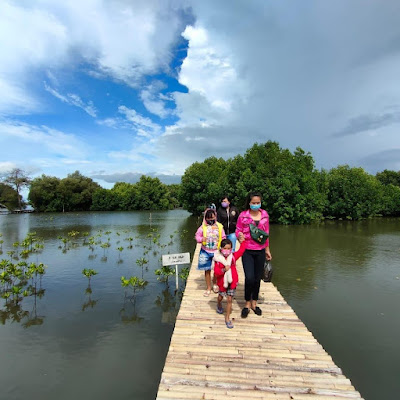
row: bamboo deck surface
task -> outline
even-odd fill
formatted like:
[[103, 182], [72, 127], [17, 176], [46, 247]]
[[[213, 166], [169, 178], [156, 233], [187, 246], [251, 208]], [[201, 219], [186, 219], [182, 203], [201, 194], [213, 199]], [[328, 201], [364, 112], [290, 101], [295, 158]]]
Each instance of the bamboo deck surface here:
[[232, 318], [234, 329], [227, 329], [223, 316], [216, 313], [217, 295], [202, 296], [205, 288], [204, 273], [197, 270], [198, 257], [200, 245], [198, 245], [194, 254], [191, 269], [171, 340], [158, 391], [157, 400], [176, 399], [220, 399], [243, 400], [249, 399], [316, 400], [362, 399], [360, 395], [313, 336], [287, 303], [273, 284], [261, 282], [259, 305], [263, 312], [261, 317], [251, 312], [245, 320], [240, 317], [241, 309], [244, 305], [244, 275], [241, 262], [238, 262], [239, 284], [233, 304]]

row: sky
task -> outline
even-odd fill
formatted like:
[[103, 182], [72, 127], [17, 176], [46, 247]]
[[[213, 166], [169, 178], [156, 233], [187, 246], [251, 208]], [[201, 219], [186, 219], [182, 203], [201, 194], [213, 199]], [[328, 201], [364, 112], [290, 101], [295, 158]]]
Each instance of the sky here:
[[312, 154], [316, 167], [329, 169], [344, 164], [363, 168], [372, 175], [385, 169], [400, 171], [400, 2], [396, 0], [337, 0], [333, 1], [243, 0], [94, 0], [58, 2], [53, 0], [1, 0], [0, 5], [0, 175], [17, 166], [34, 177], [44, 174], [63, 178], [77, 170], [109, 189], [117, 181], [136, 182], [142, 174], [159, 177], [164, 183], [177, 183], [187, 167], [210, 156], [230, 158], [243, 153], [254, 144], [272, 140], [293, 151], [298, 147]]

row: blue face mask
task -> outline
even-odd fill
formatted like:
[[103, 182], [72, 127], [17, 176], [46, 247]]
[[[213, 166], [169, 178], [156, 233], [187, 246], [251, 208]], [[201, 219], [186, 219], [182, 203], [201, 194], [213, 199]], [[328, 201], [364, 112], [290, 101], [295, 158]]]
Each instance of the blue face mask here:
[[256, 210], [260, 209], [261, 205], [262, 204], [250, 204], [251, 211], [252, 210]]

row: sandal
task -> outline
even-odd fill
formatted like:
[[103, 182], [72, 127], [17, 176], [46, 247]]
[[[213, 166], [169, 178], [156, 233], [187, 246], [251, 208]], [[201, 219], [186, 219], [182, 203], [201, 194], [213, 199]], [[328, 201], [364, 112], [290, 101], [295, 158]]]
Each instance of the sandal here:
[[203, 294], [204, 297], [209, 297], [209, 296], [211, 292], [210, 290], [206, 290]]
[[243, 318], [247, 318], [247, 317], [249, 313], [250, 312], [248, 308], [247, 309], [246, 307], [242, 309], [241, 316]]
[[253, 312], [257, 315], [260, 316], [262, 315], [262, 310], [257, 306], [253, 309], [252, 307]]
[[235, 326], [232, 324], [232, 321], [225, 321], [227, 328], [231, 329]]
[[220, 307], [217, 306], [216, 312], [219, 314], [223, 314], [223, 307], [222, 306]]
[[213, 287], [213, 291], [214, 293], [218, 293], [219, 291], [219, 286], [216, 284], [214, 284]]

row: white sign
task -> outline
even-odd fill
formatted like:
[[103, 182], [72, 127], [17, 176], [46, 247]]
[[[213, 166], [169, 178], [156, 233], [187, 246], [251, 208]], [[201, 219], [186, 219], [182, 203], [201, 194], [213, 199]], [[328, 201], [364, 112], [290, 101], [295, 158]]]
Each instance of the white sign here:
[[163, 266], [169, 266], [181, 264], [190, 264], [190, 254], [188, 253], [181, 253], [177, 254], [172, 254], [162, 255], [162, 260]]

